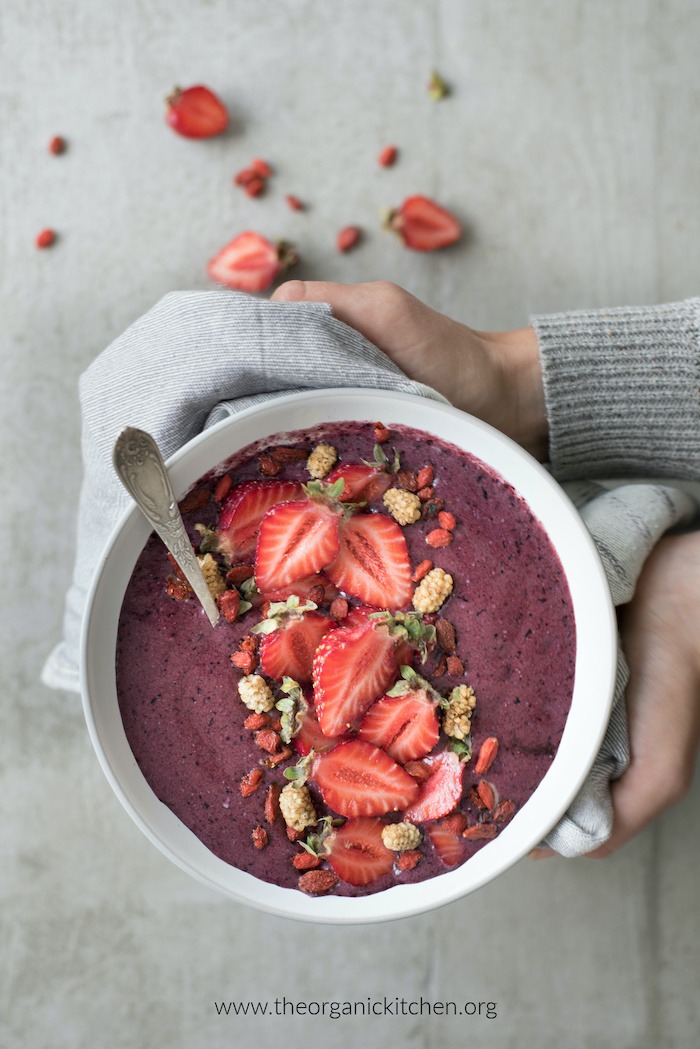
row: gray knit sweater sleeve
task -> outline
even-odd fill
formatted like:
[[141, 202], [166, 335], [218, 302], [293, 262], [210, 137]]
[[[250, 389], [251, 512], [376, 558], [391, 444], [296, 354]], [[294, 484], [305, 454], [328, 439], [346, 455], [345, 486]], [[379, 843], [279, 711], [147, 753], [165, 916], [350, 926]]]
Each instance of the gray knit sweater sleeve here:
[[532, 318], [539, 342], [549, 427], [551, 467], [557, 479], [600, 478], [655, 476], [700, 480], [700, 298], [660, 306], [581, 311]]

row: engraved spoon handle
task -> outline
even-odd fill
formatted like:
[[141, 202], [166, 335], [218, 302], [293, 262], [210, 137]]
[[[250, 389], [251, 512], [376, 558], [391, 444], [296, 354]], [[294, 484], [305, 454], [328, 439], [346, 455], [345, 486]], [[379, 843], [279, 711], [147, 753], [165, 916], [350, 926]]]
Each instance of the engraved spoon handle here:
[[121, 481], [174, 558], [192, 587], [213, 626], [217, 624], [219, 617], [219, 610], [206, 582], [194, 552], [175, 498], [161, 453], [153, 437], [145, 431], [129, 427], [122, 432], [116, 441], [113, 454], [114, 467]]

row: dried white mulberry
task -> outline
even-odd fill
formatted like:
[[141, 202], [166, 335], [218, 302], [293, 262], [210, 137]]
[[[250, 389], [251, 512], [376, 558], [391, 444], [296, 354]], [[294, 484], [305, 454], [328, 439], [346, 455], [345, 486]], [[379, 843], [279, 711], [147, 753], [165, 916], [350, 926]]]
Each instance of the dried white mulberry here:
[[280, 810], [286, 825], [297, 831], [303, 831], [306, 827], [317, 823], [317, 817], [308, 788], [304, 785], [299, 786], [289, 783], [282, 789], [279, 799]]
[[432, 568], [420, 582], [413, 595], [413, 606], [418, 612], [425, 614], [437, 612], [452, 592], [453, 586], [453, 579], [451, 575], [440, 568]]
[[325, 443], [320, 443], [311, 452], [307, 460], [307, 470], [313, 478], [320, 479], [324, 478], [330, 471], [337, 460], [337, 451], [332, 445]]
[[387, 849], [398, 852], [415, 849], [422, 843], [423, 836], [419, 828], [409, 822], [405, 821], [400, 823], [389, 824], [382, 829], [382, 840]]
[[215, 599], [219, 596], [227, 589], [225, 580], [223, 578], [216, 561], [210, 553], [207, 553], [203, 556], [198, 556], [197, 560], [201, 569], [208, 587], [213, 598]]
[[465, 685], [459, 685], [451, 691], [449, 704], [443, 716], [443, 730], [447, 735], [459, 740], [464, 740], [470, 734], [471, 726], [471, 718], [476, 705], [476, 697], [472, 688]]
[[421, 503], [419, 498], [416, 494], [397, 488], [390, 488], [385, 493], [383, 499], [384, 504], [394, 519], [402, 526], [412, 524], [419, 520], [421, 516]]
[[274, 707], [274, 699], [271, 689], [262, 676], [256, 674], [243, 676], [238, 683], [238, 689], [241, 700], [247, 708], [256, 713], [267, 713]]

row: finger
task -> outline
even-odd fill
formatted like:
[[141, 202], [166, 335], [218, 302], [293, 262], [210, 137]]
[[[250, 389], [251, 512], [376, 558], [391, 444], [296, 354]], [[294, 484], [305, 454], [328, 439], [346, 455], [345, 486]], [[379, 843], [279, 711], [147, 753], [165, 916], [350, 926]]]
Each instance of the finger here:
[[303, 301], [314, 302], [326, 302], [330, 304], [336, 318], [354, 326], [353, 322], [367, 300], [367, 285], [355, 285], [332, 282], [291, 280], [281, 285], [271, 296], [271, 302], [299, 302]]
[[539, 860], [549, 858], [558, 854], [552, 849], [536, 847], [531, 850], [528, 854], [528, 858], [535, 860]]

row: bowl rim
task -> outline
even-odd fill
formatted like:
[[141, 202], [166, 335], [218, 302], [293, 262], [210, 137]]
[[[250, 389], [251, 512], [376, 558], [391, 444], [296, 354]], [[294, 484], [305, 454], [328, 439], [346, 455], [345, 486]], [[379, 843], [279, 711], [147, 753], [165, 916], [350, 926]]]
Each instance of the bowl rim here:
[[[80, 645], [80, 682], [84, 713], [91, 741], [103, 770], [118, 799], [142, 832], [174, 863], [196, 879], [228, 897], [268, 913], [304, 921], [339, 924], [364, 924], [411, 916], [454, 902], [500, 875], [530, 851], [560, 819], [589, 773], [607, 728], [613, 699], [617, 660], [617, 634], [615, 613], [604, 569], [592, 538], [571, 500], [547, 470], [517, 444], [486, 423], [446, 403], [414, 394], [357, 387], [344, 387], [286, 393], [251, 406], [214, 424], [186, 443], [166, 461], [178, 499], [203, 474], [261, 437], [340, 421], [384, 418], [390, 424], [411, 426], [451, 442], [487, 464], [513, 486], [548, 534], [564, 568], [574, 607], [577, 637], [574, 690], [563, 736], [551, 766], [527, 802], [500, 834], [461, 866], [434, 877], [359, 897], [312, 896], [265, 882], [218, 859], [156, 797], [139, 770], [124, 733], [105, 651], [112, 625], [111, 674], [114, 678], [115, 592], [109, 590], [110, 578], [120, 579], [117, 614], [135, 562], [151, 529], [133, 502], [118, 519], [97, 562], [85, 604]], [[445, 436], [416, 421], [416, 416], [464, 431], [488, 457], [464, 445], [464, 435]], [[595, 646], [595, 669], [584, 661], [583, 644]], [[231, 431], [231, 446], [226, 455], [210, 456]], [[236, 441], [236, 434], [251, 429], [261, 435]], [[565, 531], [557, 542], [551, 533], [552, 522]], [[531, 506], [532, 493], [540, 493], [545, 503]], [[202, 469], [193, 465], [208, 456], [210, 465]], [[585, 615], [586, 594], [593, 611]], [[300, 416], [294, 425], [278, 424]], [[119, 559], [129, 558], [128, 572]], [[507, 474], [516, 469], [518, 480]], [[402, 417], [391, 419], [392, 409]]]

